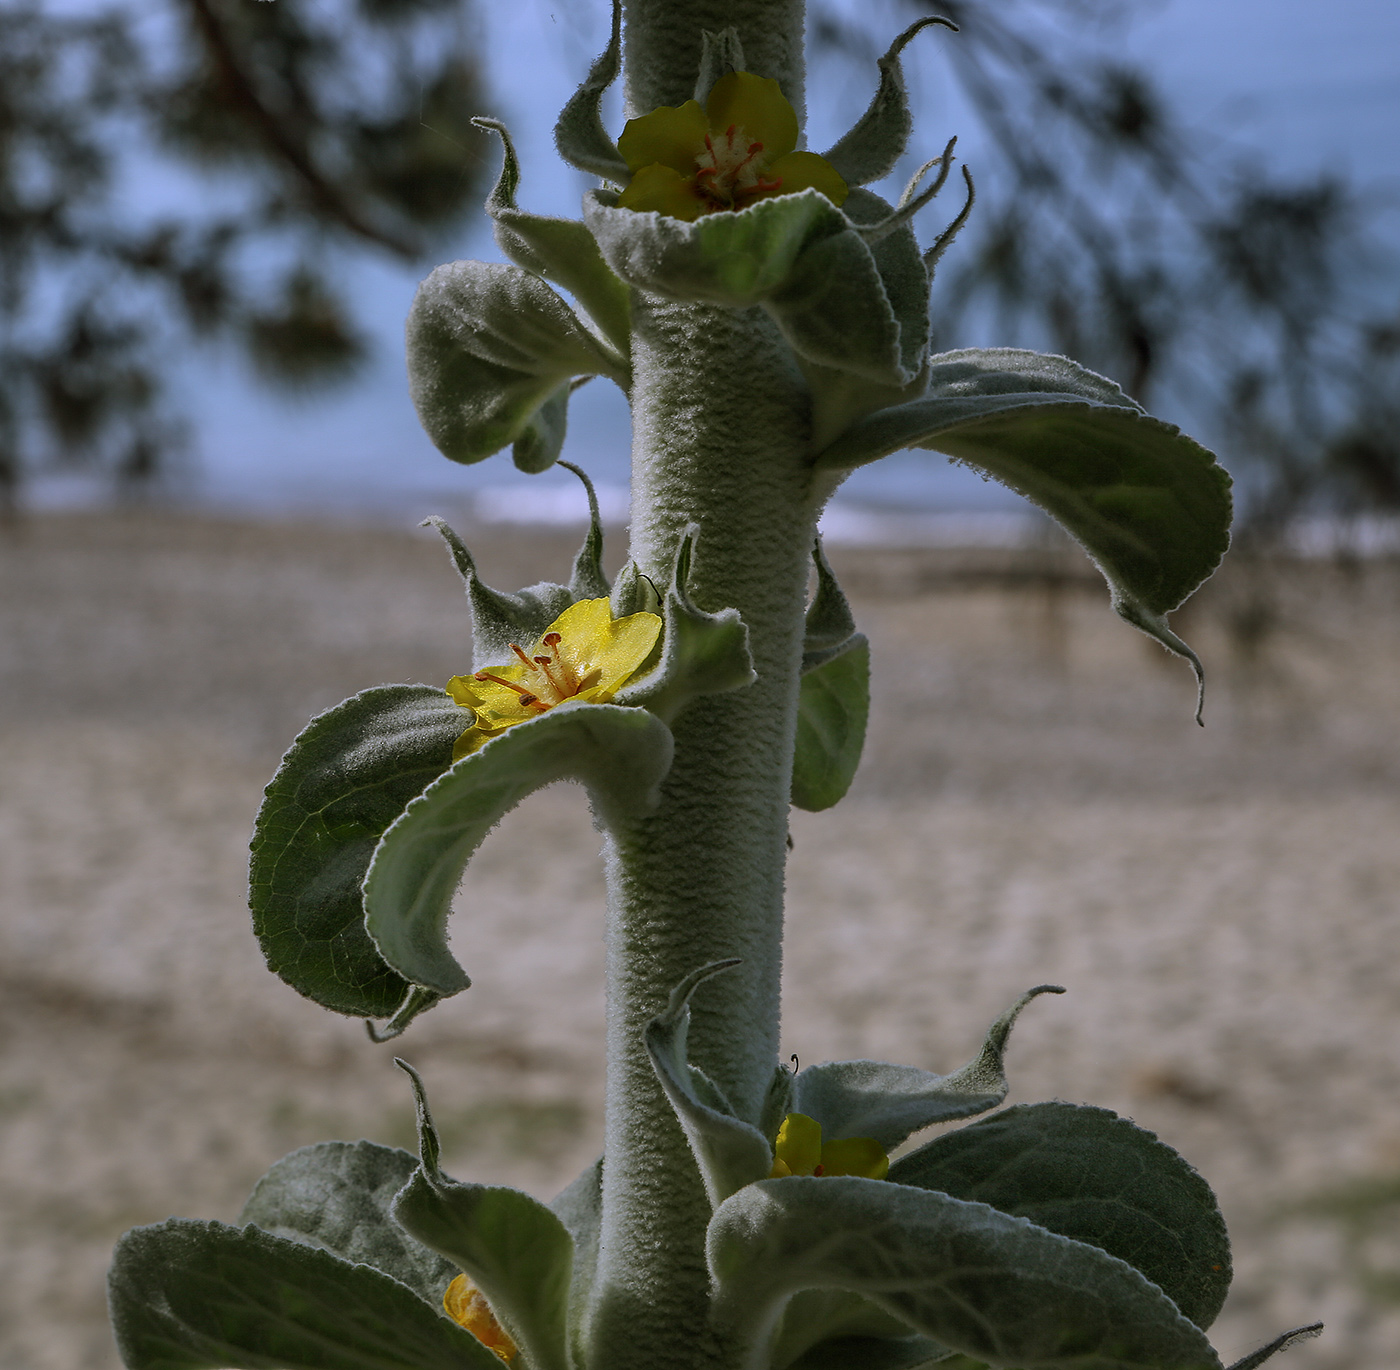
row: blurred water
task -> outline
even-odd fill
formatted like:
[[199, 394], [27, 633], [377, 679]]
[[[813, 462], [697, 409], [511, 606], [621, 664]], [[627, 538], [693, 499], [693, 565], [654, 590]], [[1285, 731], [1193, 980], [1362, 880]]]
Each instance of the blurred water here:
[[[356, 384], [326, 398], [294, 402], [268, 394], [227, 357], [199, 357], [188, 366], [179, 398], [193, 418], [197, 436], [194, 461], [176, 484], [178, 497], [205, 505], [262, 512], [370, 512], [397, 520], [437, 509], [461, 508], [487, 490], [486, 506], [503, 510], [517, 500], [546, 512], [552, 501], [572, 499], [567, 473], [528, 478], [515, 474], [505, 455], [466, 469], [443, 461], [420, 432], [409, 403], [401, 356], [401, 324], [420, 273], [357, 259], [353, 266], [359, 310], [377, 341], [374, 363]], [[1238, 155], [1300, 174], [1332, 165], [1399, 199], [1395, 148], [1400, 145], [1400, 7], [1391, 0], [1334, 0], [1323, 18], [1302, 0], [1164, 0], [1127, 31], [1124, 57], [1140, 60], [1160, 77], [1194, 127], [1207, 130]], [[480, 6], [495, 114], [509, 122], [523, 158], [522, 204], [537, 211], [574, 215], [588, 179], [563, 167], [552, 150], [550, 129], [556, 112], [606, 38], [606, 8], [602, 0], [564, 5], [556, 0], [516, 0], [509, 6]], [[902, 454], [855, 474], [843, 491], [846, 527], [878, 510], [995, 512], [1019, 506], [1017, 498], [932, 454]], [[581, 390], [572, 403], [567, 456], [590, 471], [617, 509], [626, 499], [627, 405], [613, 385], [599, 380]], [[848, 74], [813, 69], [812, 146], [823, 147], [858, 113], [870, 90]], [[920, 41], [905, 54], [910, 85], [930, 106], [918, 137], [942, 144], [945, 123], [957, 128], [958, 110], [942, 100], [937, 43]], [[891, 30], [901, 21], [891, 5], [839, 0], [832, 7]], [[70, 480], [46, 483], [35, 492], [40, 504], [84, 502], [92, 489]], [[443, 254], [501, 260], [487, 233], [479, 227]], [[959, 153], [976, 158], [965, 139]]]

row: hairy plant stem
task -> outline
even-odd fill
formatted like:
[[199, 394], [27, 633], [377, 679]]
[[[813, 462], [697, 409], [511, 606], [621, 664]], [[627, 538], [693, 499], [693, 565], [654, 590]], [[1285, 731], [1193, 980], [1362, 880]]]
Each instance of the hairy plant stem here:
[[[730, 1358], [709, 1332], [704, 1233], [711, 1212], [689, 1147], [647, 1057], [642, 1033], [681, 978], [708, 962], [738, 956], [743, 964], [700, 987], [692, 1006], [690, 1059], [718, 1084], [740, 1115], [757, 1122], [777, 1062], [784, 864], [805, 594], [816, 514], [810, 467], [810, 392], [783, 341], [764, 312], [666, 302], [633, 292], [633, 557], [642, 571], [664, 586], [686, 525], [700, 526], [689, 589], [701, 609], [738, 608], [748, 628], [757, 683], [692, 703], [674, 722], [676, 755], [657, 812], [608, 838], [608, 1084], [598, 1296], [588, 1334], [591, 1365], [617, 1370], [723, 1366]], [[737, 29], [751, 70], [777, 78], [799, 113], [803, 104], [803, 0], [626, 0], [625, 94], [631, 115], [691, 98], [705, 30]]]
[[640, 296], [634, 299], [633, 555], [643, 571], [664, 585], [681, 534], [690, 522], [700, 526], [690, 588], [701, 609], [738, 608], [748, 628], [758, 683], [693, 703], [675, 721], [676, 754], [658, 812], [609, 840], [608, 1085], [601, 1266], [603, 1297], [594, 1318], [592, 1363], [613, 1369], [724, 1364], [724, 1351], [706, 1341], [707, 1285], [703, 1235], [710, 1211], [693, 1158], [643, 1048], [643, 1029], [686, 973], [720, 958], [741, 957], [743, 964], [700, 987], [693, 1004], [690, 1059], [719, 1085], [740, 1115], [756, 1123], [777, 1062], [784, 860], [805, 596], [816, 511], [810, 492], [810, 394], [787, 348], [764, 312], [668, 303]]
[[803, 123], [805, 62], [803, 49], [805, 0], [625, 0], [625, 99], [629, 117], [647, 113], [659, 105], [677, 106], [693, 96], [701, 56], [703, 32], [719, 33], [730, 26], [737, 30], [749, 72], [776, 79]]

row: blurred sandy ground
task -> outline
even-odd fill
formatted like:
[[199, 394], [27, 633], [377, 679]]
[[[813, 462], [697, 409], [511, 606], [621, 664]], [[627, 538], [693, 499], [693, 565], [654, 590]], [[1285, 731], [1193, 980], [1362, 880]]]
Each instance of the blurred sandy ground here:
[[[1214, 1335], [1227, 1362], [1285, 1327], [1323, 1316], [1328, 1336], [1290, 1354], [1295, 1370], [1394, 1370], [1400, 1311], [1372, 1293], [1337, 1222], [1293, 1213], [1301, 1198], [1353, 1181], [1384, 1185], [1400, 1174], [1400, 737], [1400, 575], [1393, 566], [1294, 569], [1274, 597], [1242, 573], [1220, 579], [1181, 619], [1214, 670], [1205, 731], [1192, 725], [1189, 673], [1114, 618], [1073, 557], [1063, 583], [997, 585], [997, 557], [969, 569], [947, 555], [850, 552], [836, 558], [875, 650], [875, 718], [861, 778], [838, 810], [794, 819], [785, 1047], [805, 1062], [862, 1054], [947, 1070], [970, 1055], [990, 1019], [1027, 985], [1058, 980], [1071, 990], [1028, 1011], [1011, 1048], [1012, 1100], [1088, 1100], [1126, 1112], [1185, 1152], [1216, 1185], [1237, 1237], [1239, 1281]], [[102, 1301], [107, 1252], [121, 1229], [172, 1214], [232, 1219], [256, 1176], [291, 1147], [331, 1137], [410, 1143], [408, 1089], [387, 1058], [401, 1050], [424, 1071], [457, 1173], [551, 1192], [595, 1156], [601, 1135], [601, 875], [581, 793], [563, 788], [536, 796], [487, 842], [460, 897], [454, 947], [477, 983], [390, 1048], [370, 1046], [360, 1026], [306, 1004], [262, 969], [242, 893], [248, 824], [280, 752], [310, 714], [381, 680], [443, 681], [468, 663], [466, 604], [438, 545], [420, 533], [230, 523], [153, 514], [43, 517], [0, 544], [0, 1013], [5, 1028], [0, 1068], [0, 1364], [11, 1370], [114, 1366]], [[495, 532], [477, 539], [485, 570], [507, 588], [564, 571], [570, 549], [560, 536]], [[1384, 1231], [1364, 1254], [1371, 1277], [1397, 1279], [1400, 1259]], [[1400, 1235], [1400, 1205], [1376, 1211]]]

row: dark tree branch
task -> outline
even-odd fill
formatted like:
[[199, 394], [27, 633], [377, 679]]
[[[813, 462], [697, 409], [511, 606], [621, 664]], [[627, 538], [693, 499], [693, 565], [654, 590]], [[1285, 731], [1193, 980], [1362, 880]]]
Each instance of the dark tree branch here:
[[268, 149], [296, 176], [318, 210], [357, 237], [410, 261], [420, 258], [425, 246], [389, 232], [369, 221], [316, 165], [308, 149], [290, 126], [262, 98], [255, 80], [210, 0], [184, 0], [217, 72], [226, 97], [260, 133]]

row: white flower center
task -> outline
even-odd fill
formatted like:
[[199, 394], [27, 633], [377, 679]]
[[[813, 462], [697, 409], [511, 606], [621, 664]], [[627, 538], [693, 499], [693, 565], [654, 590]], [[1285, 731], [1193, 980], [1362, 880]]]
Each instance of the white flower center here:
[[742, 128], [732, 124], [722, 135], [707, 134], [705, 138], [706, 151], [696, 159], [696, 188], [718, 208], [734, 208], [755, 193], [776, 190], [781, 183], [776, 180], [765, 180], [762, 174], [762, 157], [764, 146], [761, 142], [750, 140]]

